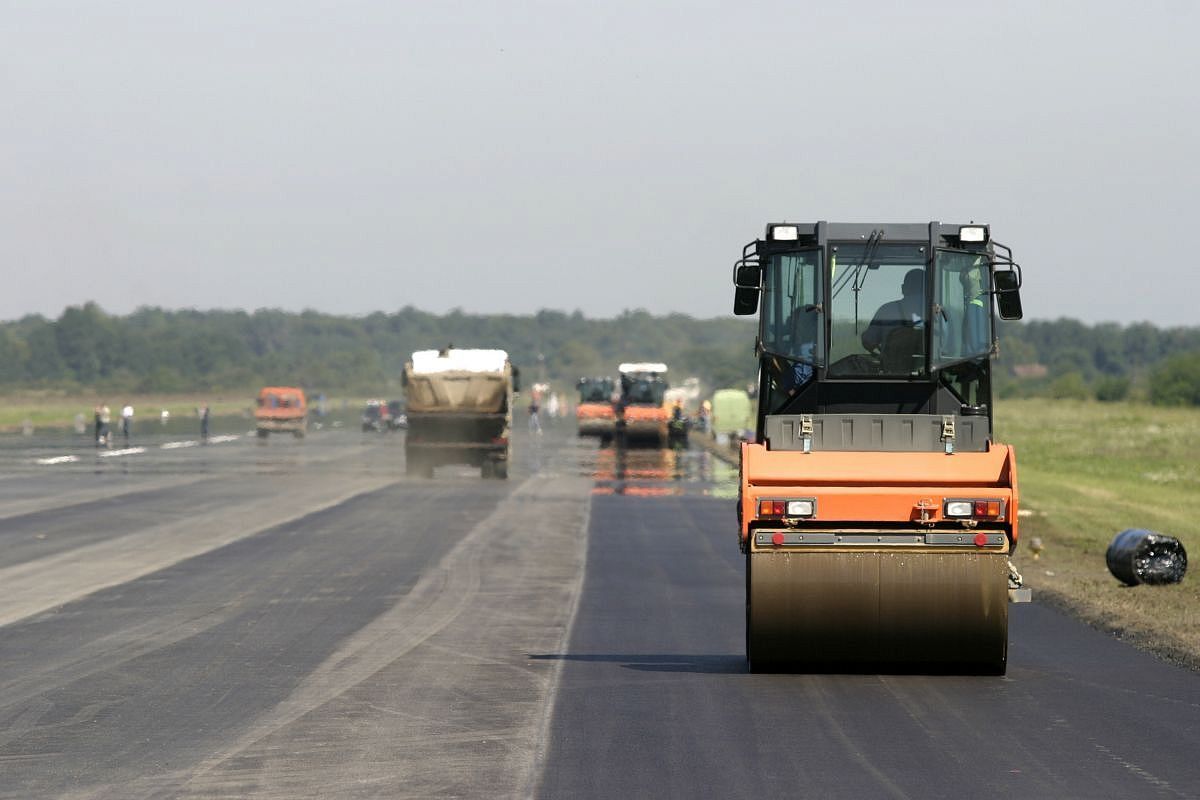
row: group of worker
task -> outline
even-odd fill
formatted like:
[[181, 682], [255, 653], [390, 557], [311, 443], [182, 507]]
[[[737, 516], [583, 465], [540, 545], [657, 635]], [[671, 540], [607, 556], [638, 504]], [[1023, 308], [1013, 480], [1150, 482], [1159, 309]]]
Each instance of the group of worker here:
[[[94, 439], [96, 447], [111, 447], [113, 442], [113, 433], [111, 429], [112, 417], [110, 407], [101, 403], [94, 408]], [[126, 446], [130, 443], [132, 432], [134, 416], [134, 407], [130, 404], [125, 404], [121, 411], [121, 432]], [[200, 424], [201, 441], [207, 443], [209, 435], [210, 409], [208, 405], [204, 404], [196, 409]], [[169, 412], [164, 409], [161, 416], [164, 426], [169, 418]]]
[[[107, 405], [102, 404], [95, 407], [94, 412], [94, 434], [96, 447], [111, 447], [112, 443], [111, 418], [111, 411]], [[121, 412], [121, 431], [127, 444], [131, 436], [134, 411], [132, 405], [126, 403]]]

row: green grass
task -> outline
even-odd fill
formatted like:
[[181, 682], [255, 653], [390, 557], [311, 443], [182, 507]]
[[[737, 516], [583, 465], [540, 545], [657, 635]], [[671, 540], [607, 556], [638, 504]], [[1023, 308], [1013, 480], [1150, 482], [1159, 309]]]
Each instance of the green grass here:
[[197, 406], [207, 403], [213, 416], [233, 415], [253, 407], [254, 395], [209, 397], [201, 395], [175, 396], [151, 395], [101, 396], [97, 395], [69, 396], [54, 392], [0, 396], [0, 432], [20, 431], [27, 421], [36, 429], [53, 428], [71, 428], [77, 414], [82, 414], [86, 425], [92, 424], [95, 405], [104, 403], [109, 406], [113, 419], [119, 418], [122, 406], [128, 402], [134, 406], [137, 421], [157, 420], [162, 410], [167, 409], [174, 418], [195, 417]]
[[[1200, 548], [1200, 409], [1157, 407], [1132, 403], [1109, 404], [1062, 400], [1004, 400], [997, 405], [996, 439], [1016, 446], [1022, 509], [1035, 512], [1021, 521], [1022, 546], [1015, 561], [1034, 590], [1142, 646], [1195, 666], [1200, 666], [1200, 586], [1193, 575], [1177, 586], [1123, 588], [1108, 572], [1104, 555], [1114, 535], [1127, 528], [1146, 528], [1177, 537], [1196, 561]], [[1041, 557], [1035, 561], [1027, 545], [1036, 536], [1046, 547]]]
[[[70, 394], [59, 391], [24, 392], [0, 396], [0, 434], [20, 432], [27, 421], [36, 430], [57, 429], [68, 430], [72, 428], [76, 414], [83, 414], [85, 426], [92, 426], [95, 405], [106, 403], [114, 421], [118, 421], [122, 406], [128, 402], [135, 408], [135, 421], [140, 424], [158, 420], [163, 409], [169, 410], [172, 420], [196, 419], [196, 408], [206, 402], [213, 417], [251, 416], [257, 394], [255, 389], [244, 392], [200, 393], [182, 395], [94, 394]], [[326, 398], [327, 408], [331, 418], [356, 421], [366, 401], [361, 397], [340, 396]]]

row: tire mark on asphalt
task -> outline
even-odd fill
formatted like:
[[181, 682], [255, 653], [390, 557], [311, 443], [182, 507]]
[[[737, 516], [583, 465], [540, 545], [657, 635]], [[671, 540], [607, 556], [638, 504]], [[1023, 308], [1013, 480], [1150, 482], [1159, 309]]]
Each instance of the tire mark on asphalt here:
[[[565, 641], [567, 598], [577, 597], [582, 576], [590, 482], [566, 478], [554, 480], [528, 480], [507, 497], [490, 517], [475, 526], [392, 607], [362, 628], [302, 681], [291, 694], [232, 743], [199, 764], [177, 792], [185, 796], [225, 792], [287, 798], [309, 780], [320, 780], [321, 791], [333, 795], [382, 778], [377, 772], [406, 776], [389, 788], [389, 797], [463, 792], [462, 783], [479, 782], [479, 791], [507, 797], [532, 784], [558, 670], [528, 664], [528, 652], [551, 641]], [[368, 725], [357, 720], [380, 701], [365, 699], [383, 693], [388, 699], [383, 708], [409, 704], [404, 720], [428, 719], [427, 728], [389, 733], [379, 741], [343, 742], [333, 768], [321, 769], [320, 761], [331, 756], [318, 742], [343, 739], [346, 730], [363, 731], [379, 725], [377, 718]], [[464, 713], [465, 725], [439, 707], [438, 713], [421, 714], [420, 696], [451, 692], [464, 685], [471, 689], [460, 705], [491, 709], [506, 725], [473, 713]], [[492, 691], [520, 694], [520, 701], [487, 698], [488, 686], [453, 676], [477, 667], [510, 674], [513, 664], [524, 664], [525, 684], [505, 678]], [[577, 550], [556, 556], [546, 575], [532, 550], [545, 535], [557, 535], [552, 548], [574, 545]], [[449, 660], [404, 658], [427, 643], [434, 652], [451, 653]], [[509, 628], [530, 640], [526, 649], [514, 653]], [[514, 574], [492, 568], [498, 561], [515, 557], [518, 561]], [[446, 752], [455, 743], [462, 743], [464, 752]], [[498, 764], [494, 754], [498, 747], [507, 755]], [[547, 608], [539, 611], [537, 597]]]
[[[220, 510], [229, 518], [184, 519], [117, 537], [0, 570], [0, 627], [51, 609], [109, 587], [127, 582], [277, 526], [291, 523], [396, 483], [392, 476], [374, 479], [360, 478], [353, 481], [349, 490], [343, 484], [331, 493], [323, 492], [324, 486], [303, 485], [253, 503]], [[239, 523], [247, 516], [248, 508], [267, 516], [249, 527]]]

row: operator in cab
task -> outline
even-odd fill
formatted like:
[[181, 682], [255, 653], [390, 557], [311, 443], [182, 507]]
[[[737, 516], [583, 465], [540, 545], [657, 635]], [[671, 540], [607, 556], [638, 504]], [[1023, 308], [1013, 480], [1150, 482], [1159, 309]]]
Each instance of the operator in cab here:
[[920, 268], [914, 268], [906, 273], [901, 286], [901, 299], [882, 304], [869, 325], [860, 338], [866, 351], [873, 353], [879, 351], [893, 332], [904, 329], [919, 329], [923, 327], [925, 309], [924, 286], [924, 271]]

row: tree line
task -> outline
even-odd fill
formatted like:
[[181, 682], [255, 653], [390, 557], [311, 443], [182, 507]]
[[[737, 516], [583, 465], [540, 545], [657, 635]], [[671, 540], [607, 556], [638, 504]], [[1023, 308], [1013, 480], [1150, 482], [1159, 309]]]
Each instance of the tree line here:
[[[68, 391], [134, 391], [146, 393], [246, 391], [263, 384], [298, 384], [314, 390], [397, 394], [401, 367], [413, 350], [447, 346], [504, 348], [528, 381], [546, 379], [562, 385], [584, 375], [610, 375], [621, 360], [665, 360], [676, 377], [696, 375], [709, 387], [741, 386], [754, 381], [756, 321], [745, 318], [698, 319], [682, 314], [656, 315], [633, 309], [611, 319], [589, 319], [581, 313], [544, 310], [532, 315], [470, 314], [457, 310], [438, 315], [411, 308], [354, 317], [313, 312], [140, 309], [126, 316], [110, 315], [93, 303], [66, 308], [56, 320], [34, 315], [0, 325], [0, 389], [52, 388]], [[1003, 323], [998, 332], [1000, 356], [994, 375], [1000, 396], [1096, 397], [1108, 401], [1137, 396], [1157, 402], [1200, 405], [1200, 327], [1162, 329], [1147, 323], [1087, 325], [1072, 319]]]

